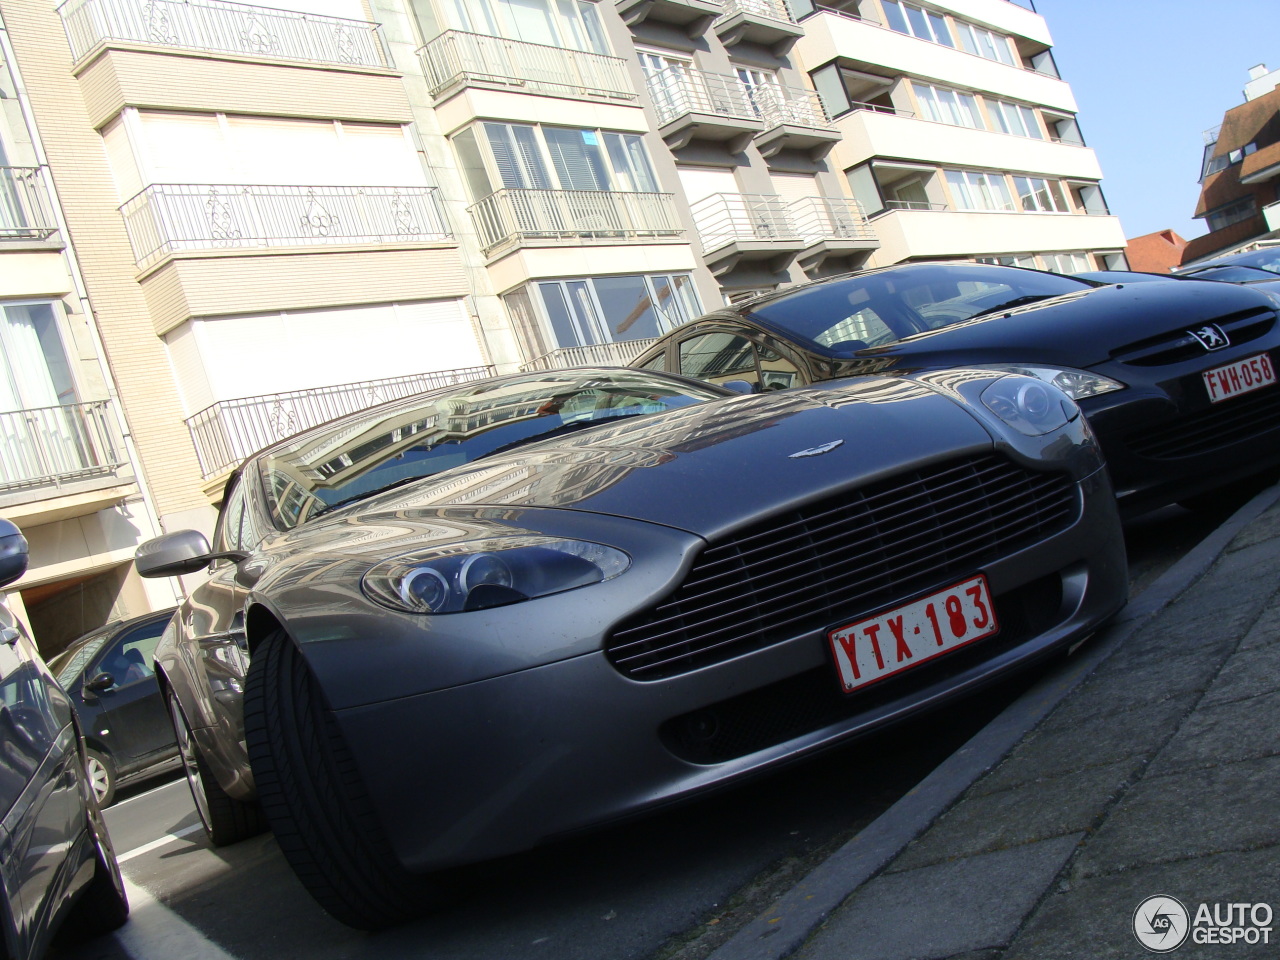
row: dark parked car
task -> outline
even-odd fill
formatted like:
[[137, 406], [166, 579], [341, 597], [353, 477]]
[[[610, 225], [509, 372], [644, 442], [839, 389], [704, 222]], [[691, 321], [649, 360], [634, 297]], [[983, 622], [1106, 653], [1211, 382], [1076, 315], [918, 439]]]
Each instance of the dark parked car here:
[[71, 699], [84, 734], [89, 777], [101, 808], [113, 803], [117, 785], [157, 773], [177, 762], [177, 746], [162, 694], [154, 678], [153, 652], [172, 616], [173, 608], [123, 621], [114, 621], [81, 637], [51, 661], [50, 667]]
[[1180, 267], [1176, 274], [1239, 282], [1280, 280], [1280, 246], [1268, 246], [1252, 251], [1223, 256]]
[[261, 828], [259, 802], [299, 878], [331, 914], [354, 926], [377, 927], [416, 914], [440, 881], [423, 875], [532, 847], [762, 772], [941, 703], [1081, 640], [1124, 603], [1128, 580], [1118, 516], [1101, 458], [1079, 408], [1052, 384], [991, 371], [945, 371], [914, 378], [857, 378], [822, 389], [751, 396], [644, 370], [585, 368], [506, 377], [436, 390], [312, 428], [250, 457], [229, 479], [211, 544], [197, 531], [176, 532], [140, 546], [135, 563], [142, 576], [203, 575], [155, 653], [200, 811], [215, 842], [229, 842]]
[[1276, 387], [1277, 313], [1280, 297], [1240, 285], [1184, 281], [1108, 284], [1019, 268], [989, 265], [923, 263], [882, 268], [787, 289], [720, 310], [671, 331], [631, 364], [635, 367], [679, 373], [714, 382], [745, 380], [758, 390], [796, 386], [862, 373], [905, 372], [961, 365], [1024, 373], [1057, 385], [1078, 401], [1093, 426], [1106, 457], [1123, 513], [1130, 515], [1196, 496], [1280, 464], [1280, 388]]
[[[34, 960], [43, 956], [58, 928], [84, 937], [118, 928], [128, 917], [128, 905], [116, 858], [104, 822], [86, 778], [83, 746], [70, 704], [20, 623], [0, 603], [0, 893], [0, 930], [7, 960]], [[10, 521], [0, 519], [0, 588], [14, 581], [26, 570], [27, 541]]]

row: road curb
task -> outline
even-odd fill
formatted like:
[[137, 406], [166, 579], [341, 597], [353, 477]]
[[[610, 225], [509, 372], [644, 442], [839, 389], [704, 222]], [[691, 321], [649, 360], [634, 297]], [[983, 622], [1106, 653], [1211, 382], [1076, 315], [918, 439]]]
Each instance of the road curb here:
[[999, 762], [1106, 658], [1204, 575], [1242, 529], [1280, 500], [1279, 484], [1256, 495], [1128, 604], [1067, 666], [1035, 684], [884, 813], [856, 835], [710, 955], [707, 960], [781, 960], [799, 949], [815, 929], [862, 885], [873, 878], [913, 840], [927, 830], [975, 781]]

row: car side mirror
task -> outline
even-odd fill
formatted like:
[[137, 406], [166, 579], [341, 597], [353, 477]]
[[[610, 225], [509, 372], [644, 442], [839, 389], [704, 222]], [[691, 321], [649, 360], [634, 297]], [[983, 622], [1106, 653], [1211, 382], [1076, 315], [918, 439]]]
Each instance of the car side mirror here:
[[5, 586], [19, 579], [26, 571], [29, 559], [29, 544], [17, 526], [7, 519], [0, 518], [0, 587]]
[[756, 386], [746, 380], [738, 379], [732, 379], [723, 382], [721, 386], [736, 393], [743, 394], [750, 394], [756, 391]]
[[135, 552], [134, 564], [139, 575], [148, 578], [158, 578], [183, 575], [200, 571], [208, 567], [213, 559], [209, 542], [203, 534], [194, 530], [183, 530], [150, 540], [139, 546]]
[[97, 675], [83, 684], [83, 689], [91, 692], [98, 693], [103, 692], [115, 686], [116, 682], [113, 676], [109, 673], [104, 672]]

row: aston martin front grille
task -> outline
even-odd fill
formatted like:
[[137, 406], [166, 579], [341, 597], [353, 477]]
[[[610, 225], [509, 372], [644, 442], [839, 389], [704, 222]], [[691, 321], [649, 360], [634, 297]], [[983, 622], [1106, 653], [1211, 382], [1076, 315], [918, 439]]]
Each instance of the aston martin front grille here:
[[658, 680], [777, 643], [799, 633], [836, 624], [962, 577], [1005, 555], [1039, 542], [1073, 523], [1079, 503], [1067, 474], [1027, 470], [1002, 456], [987, 455], [919, 468], [756, 523], [706, 547], [675, 594], [616, 628], [605, 648], [611, 661], [621, 673], [638, 680]]
[[1129, 446], [1137, 455], [1156, 460], [1170, 460], [1211, 453], [1259, 436], [1280, 427], [1280, 388], [1271, 386], [1253, 393], [1223, 401], [1200, 413], [1184, 417], [1158, 429], [1145, 428], [1127, 438]]

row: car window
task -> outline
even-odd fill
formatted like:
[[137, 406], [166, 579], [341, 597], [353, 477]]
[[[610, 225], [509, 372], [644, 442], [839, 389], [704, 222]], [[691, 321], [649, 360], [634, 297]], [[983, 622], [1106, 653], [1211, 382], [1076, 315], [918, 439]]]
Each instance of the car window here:
[[665, 350], [644, 364], [640, 365], [640, 369], [643, 369], [658, 372], [663, 372], [667, 371], [666, 353]]
[[744, 379], [756, 385], [759, 381], [753, 343], [745, 337], [725, 332], [715, 332], [689, 338], [679, 343], [679, 357], [680, 373], [691, 378], [716, 382], [722, 382], [732, 379]]
[[244, 482], [239, 482], [226, 497], [216, 528], [213, 547], [214, 552], [223, 552], [240, 549], [242, 544], [242, 528], [245, 511]]
[[70, 686], [85, 667], [98, 653], [110, 637], [110, 633], [103, 633], [86, 640], [72, 647], [52, 660], [49, 665], [59, 684], [65, 688]]
[[110, 673], [119, 687], [154, 677], [153, 654], [168, 621], [158, 620], [135, 628], [124, 633], [113, 642], [95, 667], [92, 673]]
[[765, 345], [761, 344], [756, 346], [761, 378], [760, 383], [762, 390], [773, 390], [784, 389], [803, 384], [800, 371], [790, 360]]

